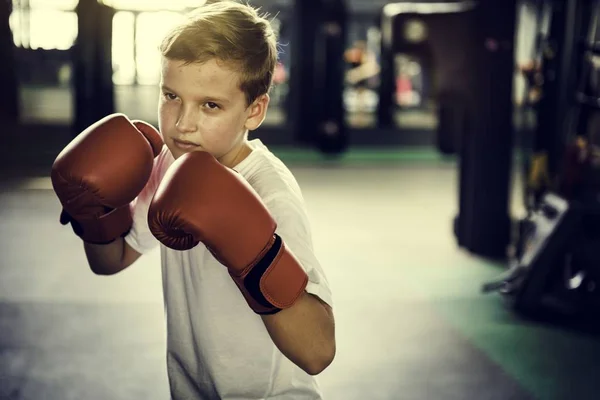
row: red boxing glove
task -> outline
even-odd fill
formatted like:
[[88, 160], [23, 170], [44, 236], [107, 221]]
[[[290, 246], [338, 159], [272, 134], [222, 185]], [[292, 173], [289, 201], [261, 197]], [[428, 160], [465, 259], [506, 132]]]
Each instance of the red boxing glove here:
[[178, 158], [168, 169], [151, 202], [148, 217], [149, 227], [155, 237], [167, 247], [177, 250], [188, 250], [202, 242], [215, 257], [226, 267], [251, 308], [258, 314], [272, 314], [293, 305], [305, 289], [308, 279], [299, 262], [286, 247], [282, 239], [275, 233], [276, 223], [260, 199], [244, 180], [233, 170], [223, 166], [212, 156], [205, 152], [190, 152]]
[[133, 122], [121, 114], [113, 114], [99, 120], [81, 133], [60, 152], [52, 166], [51, 177], [53, 187], [63, 207], [61, 215], [61, 223], [66, 224], [70, 222], [75, 233], [86, 242], [100, 244], [110, 243], [120, 236], [124, 236], [132, 227], [132, 218], [129, 203], [142, 191], [150, 176], [155, 156], [159, 154], [163, 145], [161, 135], [150, 125], [139, 121]]

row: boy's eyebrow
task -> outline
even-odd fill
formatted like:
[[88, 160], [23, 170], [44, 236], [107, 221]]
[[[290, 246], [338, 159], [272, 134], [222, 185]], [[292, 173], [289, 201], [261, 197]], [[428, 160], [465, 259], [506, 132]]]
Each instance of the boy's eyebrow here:
[[205, 96], [200, 99], [204, 102], [209, 102], [222, 103], [224, 104], [229, 103], [229, 100], [222, 98], [211, 96]]
[[160, 86], [161, 90], [163, 90], [167, 91], [172, 92], [174, 93], [175, 91], [166, 85], [165, 84], [161, 84]]
[[[228, 102], [230, 101], [225, 98], [221, 98], [213, 96], [206, 96], [199, 98], [204, 102], [209, 102], [226, 103], [230, 103]], [[166, 85], [165, 84], [161, 84], [161, 90], [167, 91], [176, 94], [177, 92]]]

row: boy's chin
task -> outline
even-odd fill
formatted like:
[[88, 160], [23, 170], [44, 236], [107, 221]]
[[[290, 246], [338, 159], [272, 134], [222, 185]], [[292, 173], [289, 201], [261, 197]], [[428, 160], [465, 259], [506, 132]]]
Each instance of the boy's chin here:
[[176, 161], [177, 159], [185, 154], [192, 152], [204, 152], [205, 150], [198, 148], [190, 150], [184, 150], [177, 147], [171, 146], [167, 146], [171, 154]]

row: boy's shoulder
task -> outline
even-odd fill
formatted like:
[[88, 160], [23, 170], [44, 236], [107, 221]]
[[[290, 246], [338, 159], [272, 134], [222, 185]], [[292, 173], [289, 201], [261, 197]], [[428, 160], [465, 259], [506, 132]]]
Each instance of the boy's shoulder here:
[[[250, 140], [250, 144], [253, 150], [248, 157], [233, 168], [243, 177], [264, 201], [278, 200], [283, 199], [303, 201], [301, 190], [296, 179], [290, 169], [258, 139]], [[174, 158], [168, 150], [165, 145], [160, 154], [155, 158], [153, 171], [148, 185], [156, 188], [164, 176], [170, 165], [174, 162]]]
[[258, 139], [255, 139], [249, 142], [253, 150], [247, 158], [237, 165], [234, 169], [243, 176], [264, 201], [274, 197], [280, 198], [291, 197], [302, 198], [301, 190], [295, 177], [289, 168]]

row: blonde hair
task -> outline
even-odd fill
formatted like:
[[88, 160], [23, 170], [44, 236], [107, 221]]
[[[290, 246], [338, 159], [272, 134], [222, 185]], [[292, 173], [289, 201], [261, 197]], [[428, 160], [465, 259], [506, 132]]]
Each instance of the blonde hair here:
[[270, 90], [277, 61], [277, 40], [266, 14], [262, 16], [251, 6], [228, 0], [223, 1], [209, 1], [188, 14], [185, 21], [167, 33], [160, 46], [161, 55], [167, 59], [183, 61], [187, 64], [196, 63], [203, 63], [213, 59], [221, 61], [233, 68], [240, 74], [240, 88], [245, 94], [248, 106], [256, 99]]

